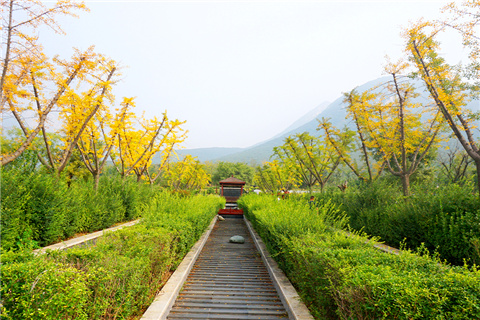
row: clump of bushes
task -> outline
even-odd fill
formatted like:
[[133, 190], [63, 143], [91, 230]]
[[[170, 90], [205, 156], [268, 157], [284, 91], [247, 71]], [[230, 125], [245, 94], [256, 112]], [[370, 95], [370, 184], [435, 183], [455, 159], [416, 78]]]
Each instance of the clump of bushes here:
[[165, 192], [154, 195], [151, 202], [146, 205], [142, 220], [139, 224], [105, 235], [98, 240], [95, 246], [59, 251], [51, 251], [44, 255], [34, 256], [30, 249], [2, 252], [2, 285], [1, 289], [2, 303], [1, 309], [2, 319], [128, 319], [140, 316], [153, 300], [156, 294], [209, 224], [220, 207], [224, 206], [224, 200], [216, 196], [202, 196], [182, 197]]
[[157, 190], [147, 185], [139, 184], [127, 179], [123, 181], [119, 178], [104, 176], [97, 191], [93, 190], [91, 183], [81, 180], [72, 183], [69, 187], [65, 181], [49, 174], [36, 171], [4, 170], [2, 174], [1, 193], [2, 197], [1, 206], [2, 217], [1, 222], [1, 244], [2, 250], [17, 249], [32, 241], [41, 247], [69, 238], [78, 233], [88, 233], [109, 227], [116, 223], [132, 220], [142, 215], [143, 210]]
[[294, 285], [316, 319], [480, 319], [480, 271], [474, 266], [455, 267], [443, 264], [424, 247], [420, 247], [416, 252], [405, 250], [399, 255], [389, 254], [375, 249], [372, 242], [357, 232], [348, 236], [340, 228], [347, 228], [347, 221], [338, 206], [328, 202], [323, 203], [311, 209], [305, 199], [295, 197], [278, 201], [275, 197], [248, 195], [242, 197], [239, 203], [277, 261]]
[[425, 185], [420, 185], [413, 188], [411, 197], [404, 198], [397, 186], [384, 181], [378, 181], [372, 184], [349, 188], [345, 193], [334, 192], [322, 194], [316, 194], [317, 202], [334, 201], [349, 218], [349, 225], [356, 230], [361, 230], [371, 235], [377, 236], [390, 245], [398, 248], [402, 243], [414, 250], [423, 245], [431, 252], [438, 252], [441, 258], [446, 260], [450, 263], [461, 266], [466, 262], [470, 264], [480, 264], [480, 202], [473, 185], [466, 184], [461, 186], [453, 184], [429, 188]]

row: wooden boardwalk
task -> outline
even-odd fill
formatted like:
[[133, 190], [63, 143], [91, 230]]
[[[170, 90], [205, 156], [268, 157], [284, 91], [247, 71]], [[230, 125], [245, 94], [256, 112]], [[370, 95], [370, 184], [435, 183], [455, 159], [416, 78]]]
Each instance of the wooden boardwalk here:
[[[166, 319], [283, 319], [288, 319], [287, 313], [270, 278], [269, 274], [254, 244], [243, 219], [228, 218], [224, 221], [217, 221], [209, 237], [170, 312]], [[234, 235], [241, 235], [246, 239], [244, 244], [229, 243], [229, 238]]]

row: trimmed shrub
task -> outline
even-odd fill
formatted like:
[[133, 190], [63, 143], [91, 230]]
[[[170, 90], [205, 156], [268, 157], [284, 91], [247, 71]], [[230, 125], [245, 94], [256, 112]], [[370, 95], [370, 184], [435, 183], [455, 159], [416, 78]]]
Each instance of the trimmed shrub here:
[[372, 184], [349, 189], [346, 193], [330, 192], [323, 194], [315, 194], [316, 200], [320, 204], [326, 201], [331, 201], [337, 204], [341, 210], [345, 212], [349, 219], [349, 224], [353, 229], [363, 231], [371, 235], [377, 236], [390, 245], [397, 248], [402, 244], [413, 250], [423, 245], [428, 248], [430, 252], [438, 252], [441, 258], [461, 267], [466, 261], [469, 265], [480, 264], [480, 202], [472, 185], [452, 185], [435, 187], [433, 190], [424, 185], [418, 186], [412, 189], [412, 195], [406, 200], [398, 188], [385, 181], [378, 181]]
[[374, 243], [358, 233], [347, 233], [338, 229], [346, 224], [345, 219], [331, 203], [319, 204], [317, 208], [310, 209], [305, 199], [293, 197], [287, 200], [276, 201], [274, 197], [249, 195], [241, 197], [239, 203], [277, 261], [294, 285], [316, 319], [480, 319], [480, 272], [474, 267], [454, 267], [442, 264], [436, 257], [431, 257], [426, 247], [420, 247], [416, 252], [402, 251], [400, 255], [387, 254], [374, 248]]
[[51, 251], [44, 255], [34, 256], [29, 249], [2, 252], [2, 285], [1, 289], [2, 303], [2, 319], [130, 319], [140, 316], [152, 301], [170, 275], [203, 232], [217, 212], [224, 204], [224, 199], [217, 196], [207, 196], [181, 197], [167, 193], [157, 193], [144, 208], [144, 218], [139, 224], [107, 234], [100, 238], [95, 245], [63, 251]]
[[37, 172], [25, 172], [18, 170], [6, 170], [2, 175], [1, 192], [2, 196], [1, 207], [2, 216], [1, 223], [1, 233], [2, 241], [1, 246], [3, 250], [18, 249], [28, 242], [35, 244], [41, 247], [72, 237], [77, 233], [91, 232], [107, 228], [117, 223], [131, 220], [140, 217], [154, 194], [158, 189], [128, 180], [123, 181], [119, 178], [109, 177], [102, 177], [98, 192], [93, 191], [91, 183], [79, 180], [68, 188], [66, 184], [49, 174]]

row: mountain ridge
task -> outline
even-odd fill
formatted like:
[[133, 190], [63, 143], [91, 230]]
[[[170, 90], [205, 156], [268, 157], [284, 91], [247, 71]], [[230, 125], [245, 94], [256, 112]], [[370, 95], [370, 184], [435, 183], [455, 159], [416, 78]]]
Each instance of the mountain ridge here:
[[[346, 117], [346, 113], [344, 99], [343, 95], [326, 106], [323, 105], [325, 102], [314, 108], [294, 122], [283, 131], [273, 136], [269, 139], [246, 148], [226, 148], [232, 152], [225, 152], [218, 157], [210, 156], [206, 156], [209, 149], [220, 149], [218, 148], [209, 148], [189, 149], [181, 150], [186, 152], [191, 151], [192, 156], [201, 155], [200, 161], [214, 161], [237, 162], [243, 162], [253, 164], [260, 164], [265, 161], [269, 161], [275, 146], [282, 145], [285, 138], [293, 134], [307, 132], [311, 134], [316, 135], [318, 124], [317, 119], [328, 118], [335, 127], [340, 128], [354, 125]], [[359, 92], [374, 88], [383, 83], [390, 81], [390, 76], [385, 76], [367, 82], [355, 88]], [[429, 98], [427, 92], [422, 89], [421, 82], [413, 80], [419, 84], [417, 89], [421, 94], [416, 100], [422, 101]], [[468, 108], [480, 112], [480, 100], [474, 100], [468, 104]], [[321, 107], [321, 112], [315, 112]], [[310, 120], [307, 119], [310, 114]], [[296, 124], [302, 124], [296, 127]]]

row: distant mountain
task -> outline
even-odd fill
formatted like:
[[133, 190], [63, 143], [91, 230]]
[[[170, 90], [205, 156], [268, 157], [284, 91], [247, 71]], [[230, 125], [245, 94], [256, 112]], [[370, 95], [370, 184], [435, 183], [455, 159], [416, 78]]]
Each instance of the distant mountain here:
[[[307, 132], [313, 135], [318, 135], [317, 129], [318, 125], [317, 119], [328, 118], [333, 125], [338, 128], [342, 128], [346, 125], [353, 126], [353, 123], [346, 118], [346, 108], [343, 95], [325, 107], [323, 103], [318, 106], [305, 115], [300, 118], [285, 130], [270, 139], [247, 148], [212, 148], [200, 149], [182, 150], [182, 152], [189, 152], [195, 150], [203, 157], [199, 160], [206, 159], [216, 161], [241, 162], [252, 164], [261, 164], [262, 162], [269, 161], [274, 147], [282, 145], [286, 137], [299, 133]], [[362, 92], [380, 85], [391, 80], [391, 77], [382, 77], [366, 83], [356, 88], [357, 92]], [[423, 103], [427, 103], [429, 96], [427, 92], [418, 89], [419, 96], [415, 100], [415, 102]], [[480, 112], [480, 100], [474, 100], [467, 107], [476, 112]], [[421, 82], [413, 80], [417, 88], [422, 88]], [[219, 155], [219, 149], [225, 149], [223, 154]], [[316, 111], [323, 109], [320, 113]]]
[[272, 138], [273, 139], [282, 136], [287, 133], [298, 128], [314, 119], [330, 105], [330, 102], [326, 101], [311, 110], [302, 117], [300, 118], [287, 128], [283, 131]]
[[185, 155], [189, 154], [193, 156], [198, 158], [201, 162], [210, 161], [222, 157], [237, 153], [243, 150], [243, 148], [228, 148], [215, 147], [211, 148], [203, 148], [187, 149], [175, 150], [181, 160]]
[[[219, 161], [244, 162], [248, 163], [253, 162], [260, 164], [265, 161], [269, 161], [270, 157], [273, 152], [273, 148], [283, 144], [283, 140], [289, 136], [298, 133], [308, 132], [313, 135], [317, 135], [317, 130], [318, 123], [317, 119], [325, 118], [329, 118], [333, 125], [337, 127], [343, 127], [346, 123], [346, 116], [345, 105], [343, 102], [343, 96], [330, 103], [323, 111], [318, 114], [312, 113], [312, 118], [307, 122], [295, 128], [277, 135], [270, 139], [264, 142], [245, 149], [239, 152], [215, 159]], [[358, 91], [363, 91], [381, 84], [389, 80], [389, 77], [382, 77], [362, 85], [357, 88]]]
[[[307, 113], [296, 121], [286, 129], [269, 140], [258, 143], [250, 147], [244, 148], [208, 148], [190, 149], [178, 150], [177, 153], [181, 159], [182, 157], [187, 154], [198, 157], [199, 161], [215, 161], [238, 162], [242, 162], [256, 164], [260, 164], [264, 161], [268, 161], [274, 147], [278, 145], [279, 141], [281, 142], [285, 134], [309, 122], [322, 112], [330, 103], [325, 101]], [[261, 148], [256, 148], [257, 146], [261, 146]]]

